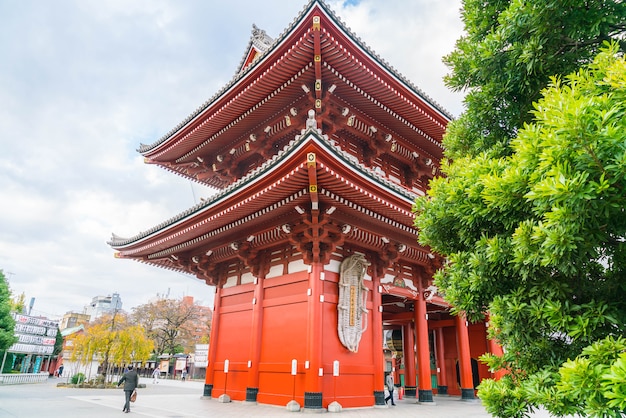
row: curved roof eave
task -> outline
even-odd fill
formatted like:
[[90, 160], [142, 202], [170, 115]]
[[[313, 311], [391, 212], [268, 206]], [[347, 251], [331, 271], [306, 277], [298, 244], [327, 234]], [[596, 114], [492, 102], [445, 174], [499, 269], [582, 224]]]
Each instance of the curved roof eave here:
[[141, 144], [137, 151], [143, 155], [156, 149], [203, 114], [208, 109], [230, 90], [234, 88], [253, 70], [260, 65], [276, 50], [283, 44], [290, 34], [302, 21], [307, 14], [317, 5], [335, 23], [337, 28], [343, 32], [345, 36], [352, 40], [359, 49], [372, 60], [376, 62], [401, 84], [430, 106], [446, 119], [453, 120], [452, 115], [396, 70], [370, 48], [346, 26], [342, 20], [337, 16], [323, 0], [311, 0], [294, 20], [254, 62], [241, 71], [235, 74], [231, 81], [201, 105], [186, 118], [162, 137], [150, 145]]
[[400, 83], [404, 85], [417, 96], [448, 120], [452, 120], [453, 116], [438, 103], [400, 73], [385, 60], [376, 53], [351, 30], [322, 0], [317, 0], [322, 8], [332, 20], [336, 23], [336, 27], [343, 32], [350, 39], [371, 59], [376, 62]]
[[259, 181], [281, 167], [281, 163], [312, 141], [336, 157], [343, 165], [351, 168], [353, 172], [360, 176], [369, 183], [374, 183], [391, 195], [410, 204], [416, 199], [416, 194], [381, 176], [372, 170], [360, 164], [349, 154], [339, 148], [317, 131], [310, 129], [298, 138], [291, 141], [287, 146], [271, 159], [219, 193], [179, 214], [131, 238], [123, 238], [113, 233], [107, 244], [116, 249], [122, 249], [131, 245], [140, 243], [160, 232], [171, 228], [199, 214], [210, 210], [219, 204], [225, 202], [247, 185]]

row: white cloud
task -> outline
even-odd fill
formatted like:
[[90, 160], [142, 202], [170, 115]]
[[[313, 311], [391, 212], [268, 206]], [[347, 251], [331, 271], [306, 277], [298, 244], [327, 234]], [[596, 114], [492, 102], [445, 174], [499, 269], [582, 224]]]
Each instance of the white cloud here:
[[[190, 295], [210, 306], [213, 292], [204, 283], [192, 277], [125, 260], [116, 260], [106, 242], [112, 232], [129, 236], [156, 225], [193, 205], [210, 191], [156, 167], [145, 165], [136, 150], [140, 143], [151, 143], [160, 138], [225, 85], [232, 77], [242, 57], [254, 23], [276, 38], [304, 8], [305, 1], [280, 0], [224, 2], [154, 0], [76, 1], [36, 1], [0, 3], [0, 107], [0, 267], [7, 275], [13, 292], [36, 298], [33, 312], [55, 317], [71, 310], [81, 310], [94, 296], [120, 293], [125, 310], [146, 302], [157, 293], [178, 297]], [[456, 116], [461, 112], [461, 97], [447, 91], [441, 79], [446, 72], [440, 57], [451, 51], [462, 30], [458, 12], [461, 1], [409, 0], [328, 1], [332, 9], [367, 45], [414, 84]]]

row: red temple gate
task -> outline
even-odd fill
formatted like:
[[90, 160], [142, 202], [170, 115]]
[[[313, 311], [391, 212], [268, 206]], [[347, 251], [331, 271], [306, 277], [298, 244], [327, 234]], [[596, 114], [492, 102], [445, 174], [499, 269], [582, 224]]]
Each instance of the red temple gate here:
[[434, 394], [445, 393], [472, 400], [475, 380], [492, 376], [483, 365], [472, 371], [472, 360], [489, 350], [484, 324], [469, 324], [450, 315], [448, 304], [437, 294], [431, 277], [442, 261], [418, 244], [411, 209], [416, 196], [424, 195], [429, 180], [440, 173], [438, 166], [443, 154], [441, 139], [450, 116], [359, 41], [322, 1], [312, 0], [287, 30], [276, 40], [255, 27], [239, 72], [228, 85], [173, 130], [152, 145], [142, 145], [140, 151], [148, 162], [219, 190], [214, 196], [153, 228], [131, 238], [113, 237], [109, 243], [118, 256], [193, 275], [217, 287], [204, 396], [283, 405], [293, 400], [310, 410], [324, 409], [335, 400], [344, 407], [384, 405], [384, 331], [401, 330], [403, 355], [394, 349], [396, 381], [403, 380], [407, 396], [432, 403]]

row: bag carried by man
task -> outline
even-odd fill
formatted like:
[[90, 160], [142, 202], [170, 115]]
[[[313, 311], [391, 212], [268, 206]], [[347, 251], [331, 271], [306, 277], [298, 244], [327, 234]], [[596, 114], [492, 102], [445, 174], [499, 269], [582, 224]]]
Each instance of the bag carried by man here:
[[131, 393], [130, 400], [131, 402], [135, 402], [137, 398], [137, 390], [135, 389], [132, 394]]

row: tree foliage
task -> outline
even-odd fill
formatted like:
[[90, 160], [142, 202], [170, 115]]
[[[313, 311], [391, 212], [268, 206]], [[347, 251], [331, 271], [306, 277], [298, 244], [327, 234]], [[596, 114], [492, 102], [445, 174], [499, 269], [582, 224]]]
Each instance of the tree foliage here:
[[11, 297], [8, 284], [4, 272], [0, 269], [0, 350], [5, 350], [12, 346], [17, 340], [14, 334], [15, 322], [11, 314]]
[[[484, 357], [492, 368], [505, 367], [510, 373], [499, 381], [487, 381], [480, 385], [479, 395], [490, 413], [504, 417], [524, 416], [533, 407], [541, 405], [556, 415], [619, 416], [626, 406], [626, 271], [626, 83], [626, 63], [615, 42], [604, 50], [588, 65], [564, 78], [554, 77], [531, 113], [535, 121], [518, 129], [516, 137], [506, 143], [509, 151], [502, 155], [491, 148], [455, 160], [444, 167], [447, 177], [432, 181], [428, 197], [416, 201], [416, 225], [420, 230], [420, 241], [447, 257], [448, 264], [436, 276], [436, 282], [456, 309], [466, 312], [470, 318], [479, 318], [485, 311], [490, 313], [490, 332], [505, 348], [504, 358]], [[579, 60], [588, 60], [585, 53]]]
[[55, 338], [55, 342], [53, 350], [53, 356], [56, 356], [62, 353], [63, 349], [63, 336], [60, 330], [57, 325], [57, 332]]
[[86, 328], [84, 333], [76, 335], [73, 339], [72, 345], [71, 360], [86, 364], [90, 363], [93, 359], [100, 360], [102, 365], [102, 374], [105, 378], [109, 371], [110, 365], [122, 365], [137, 361], [147, 361], [154, 347], [152, 341], [146, 337], [143, 327], [129, 323], [127, 317], [122, 313], [118, 312], [113, 315], [104, 315]]
[[[436, 275], [436, 282], [456, 309], [475, 319], [489, 311], [490, 333], [506, 347], [504, 358], [485, 357], [491, 368], [506, 368], [510, 373], [498, 382], [484, 381], [478, 393], [492, 414], [499, 416], [523, 416], [535, 406], [542, 405], [555, 414], [579, 413], [594, 416], [614, 416], [624, 408], [625, 388], [615, 383], [624, 378], [622, 348], [626, 310], [624, 306], [624, 143], [624, 61], [617, 51], [626, 51], [626, 3], [616, 0], [540, 0], [534, 1], [464, 0], [462, 14], [467, 34], [457, 42], [456, 50], [444, 59], [453, 71], [445, 80], [453, 90], [467, 90], [464, 115], [449, 124], [444, 140], [448, 160], [441, 163], [446, 177], [433, 181], [428, 196], [416, 201], [416, 225], [420, 230], [420, 241], [446, 257], [447, 263]], [[611, 48], [595, 58], [606, 41], [615, 41]]]
[[449, 125], [445, 141], [448, 156], [455, 159], [467, 155], [476, 155], [484, 149], [503, 156], [510, 152], [509, 141], [516, 136], [517, 130], [532, 119], [532, 104], [540, 98], [541, 92], [552, 76], [570, 74], [593, 59], [603, 42], [613, 40], [621, 41], [621, 49], [626, 50], [624, 34], [626, 30], [626, 4], [619, 0], [515, 0], [511, 1], [493, 0], [464, 0], [462, 14], [466, 35], [457, 41], [455, 50], [444, 59], [453, 72], [446, 79], [447, 85], [454, 90], [466, 90], [466, 112]]
[[198, 342], [196, 335], [208, 335], [209, 325], [203, 316], [201, 307], [184, 298], [180, 299], [159, 299], [153, 302], [133, 308], [132, 318], [133, 322], [140, 324], [144, 327], [148, 335], [155, 342], [155, 352], [157, 356], [164, 354], [175, 354], [183, 351], [188, 352], [192, 350], [194, 344]]
[[25, 313], [26, 311], [26, 296], [24, 292], [22, 292], [22, 293], [18, 295], [13, 297], [11, 300], [11, 310], [15, 312], [21, 313]]

